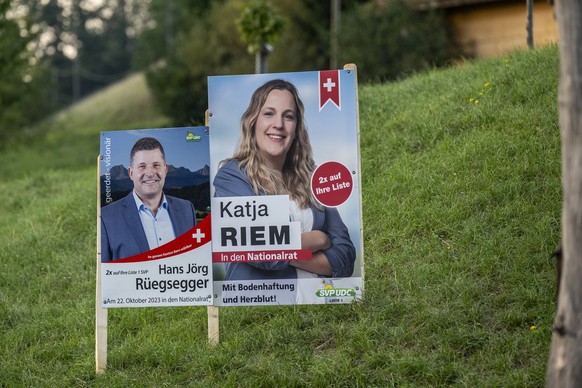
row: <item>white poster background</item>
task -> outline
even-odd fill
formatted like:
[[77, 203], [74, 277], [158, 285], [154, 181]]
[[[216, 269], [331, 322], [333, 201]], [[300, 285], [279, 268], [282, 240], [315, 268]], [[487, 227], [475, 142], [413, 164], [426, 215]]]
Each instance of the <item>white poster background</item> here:
[[215, 305], [222, 306], [265, 305], [321, 304], [342, 304], [351, 303], [362, 298], [361, 277], [350, 277], [348, 278], [333, 278], [291, 279], [232, 281], [215, 281]]
[[[289, 222], [289, 197], [286, 195], [274, 196], [247, 196], [211, 198], [213, 212], [212, 235], [214, 252], [267, 250], [280, 250], [301, 249], [301, 231], [300, 222]], [[269, 231], [273, 228], [279, 231], [285, 226], [289, 226], [289, 244], [277, 243], [271, 238]], [[252, 244], [253, 235], [250, 227], [257, 228], [261, 232], [256, 239], [265, 243], [263, 244]], [[225, 229], [229, 231], [228, 236], [235, 234], [232, 238], [223, 238]]]
[[103, 299], [102, 306], [106, 308], [119, 307], [174, 306], [205, 305], [212, 305], [212, 268], [208, 259], [211, 255], [211, 245], [209, 242], [194, 250], [160, 259], [139, 262], [119, 263], [114, 261], [101, 263], [102, 295]]

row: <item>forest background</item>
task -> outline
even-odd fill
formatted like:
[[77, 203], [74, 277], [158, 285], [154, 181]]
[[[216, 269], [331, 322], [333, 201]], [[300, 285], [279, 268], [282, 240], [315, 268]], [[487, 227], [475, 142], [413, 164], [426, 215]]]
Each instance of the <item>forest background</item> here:
[[[281, 0], [269, 3], [263, 0], [169, 0], [0, 0], [0, 145], [5, 146], [19, 141], [19, 135], [28, 127], [108, 85], [116, 82], [136, 71], [144, 71], [157, 106], [176, 126], [201, 124], [207, 105], [207, 76], [254, 73], [254, 59], [237, 25], [247, 7], [267, 6], [281, 21], [282, 31], [268, 58], [269, 72], [309, 71], [333, 68], [349, 62], [358, 64], [360, 82], [381, 82], [403, 78], [418, 71], [447, 64], [459, 54], [451, 40], [442, 14], [436, 11], [415, 11], [396, 1], [380, 6], [377, 1], [345, 0], [340, 2], [312, 0]], [[341, 28], [331, 28], [334, 3], [341, 4]], [[333, 51], [332, 38], [341, 49]]]

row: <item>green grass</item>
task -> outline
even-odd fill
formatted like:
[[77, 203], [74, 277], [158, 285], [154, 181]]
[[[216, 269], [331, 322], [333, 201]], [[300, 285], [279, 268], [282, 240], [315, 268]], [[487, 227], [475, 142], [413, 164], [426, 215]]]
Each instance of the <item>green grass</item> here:
[[151, 107], [151, 98], [139, 76], [92, 97], [31, 132], [29, 141], [0, 155], [5, 177], [0, 184], [0, 263], [0, 386], [397, 386], [543, 386], [551, 338], [555, 292], [554, 264], [550, 255], [559, 237], [561, 200], [560, 145], [557, 112], [558, 51], [555, 46], [421, 74], [399, 83], [360, 86], [360, 110], [366, 288], [364, 301], [355, 305], [329, 306], [241, 307], [220, 309], [221, 342], [216, 348], [207, 344], [205, 307], [109, 309], [108, 367], [104, 375], [95, 375], [94, 337], [96, 170], [99, 131], [162, 126], [168, 122]]

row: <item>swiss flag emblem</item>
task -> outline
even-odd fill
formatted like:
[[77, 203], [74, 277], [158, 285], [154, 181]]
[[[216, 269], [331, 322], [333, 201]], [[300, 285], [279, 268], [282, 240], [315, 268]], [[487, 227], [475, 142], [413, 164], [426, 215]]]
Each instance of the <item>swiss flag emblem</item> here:
[[340, 83], [339, 70], [328, 70], [326, 71], [320, 71], [318, 75], [319, 85], [319, 110], [321, 111], [327, 103], [331, 101], [341, 112], [340, 95]]

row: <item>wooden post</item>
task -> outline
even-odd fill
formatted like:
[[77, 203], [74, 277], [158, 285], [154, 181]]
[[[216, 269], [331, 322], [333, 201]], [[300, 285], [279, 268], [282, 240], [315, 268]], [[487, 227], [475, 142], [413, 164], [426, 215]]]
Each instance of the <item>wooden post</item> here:
[[533, 48], [534, 44], [533, 37], [533, 0], [527, 0], [526, 3], [526, 36], [527, 34], [526, 40], [528, 48]]
[[339, 46], [338, 42], [339, 38], [340, 21], [341, 13], [341, 0], [331, 0], [331, 9], [330, 32], [330, 69], [335, 69], [337, 68], [339, 53]]
[[208, 340], [210, 344], [215, 345], [219, 344], [219, 308], [216, 306], [207, 306], [208, 320]]
[[96, 314], [96, 324], [95, 333], [96, 343], [95, 348], [96, 352], [95, 356], [96, 360], [96, 372], [99, 374], [104, 373], [107, 361], [107, 328], [108, 310], [102, 307], [101, 269], [101, 239], [100, 200], [100, 156], [97, 159], [97, 235], [96, 274], [96, 298], [95, 302]]
[[[208, 324], [208, 340], [210, 344], [215, 345], [219, 344], [219, 308], [216, 306], [207, 306]], [[209, 126], [209, 113], [206, 109], [205, 116], [205, 126]]]
[[[361, 166], [360, 153], [360, 136], [359, 103], [358, 89], [357, 76], [357, 66], [352, 63], [348, 64], [345, 64], [343, 68], [345, 70], [350, 70], [354, 73], [355, 81], [354, 79], [355, 88], [356, 116], [357, 129], [356, 130], [357, 143], [358, 157], [358, 165]], [[365, 268], [364, 263], [364, 259], [363, 242], [362, 245], [362, 259], [361, 257], [362, 263], [361, 265], [362, 271], [361, 275], [362, 279], [362, 294], [365, 280], [364, 273]], [[364, 242], [363, 233], [363, 219], [360, 219], [359, 226], [360, 224], [360, 241]], [[362, 187], [361, 174], [361, 170], [358, 173], [358, 182], [360, 191]], [[363, 214], [362, 207], [362, 201], [360, 201], [360, 218]]]
[[563, 267], [560, 285], [557, 310], [554, 322], [550, 355], [547, 368], [546, 387], [580, 387], [582, 383], [582, 302], [582, 201], [582, 17], [582, 3], [578, 0], [556, 0], [556, 14], [558, 26], [560, 57], [559, 101], [559, 118], [561, 135], [563, 200], [562, 217], [562, 243]]

